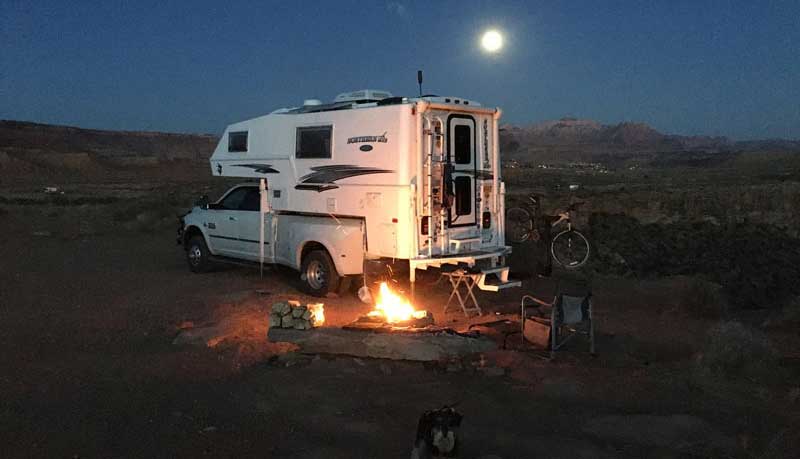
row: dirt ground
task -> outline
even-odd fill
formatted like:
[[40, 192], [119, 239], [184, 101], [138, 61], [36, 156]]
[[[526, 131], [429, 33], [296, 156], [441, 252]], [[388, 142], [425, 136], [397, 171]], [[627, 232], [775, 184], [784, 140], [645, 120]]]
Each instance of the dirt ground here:
[[[286, 345], [266, 341], [268, 309], [275, 300], [306, 299], [294, 287], [295, 272], [270, 269], [262, 279], [255, 269], [225, 266], [207, 275], [190, 274], [171, 229], [117, 232], [49, 229], [46, 233], [28, 224], [27, 216], [40, 210], [10, 205], [0, 219], [5, 235], [0, 243], [0, 435], [4, 457], [191, 457], [408, 458], [421, 412], [454, 403], [464, 416], [460, 458], [729, 457], [791, 457], [800, 415], [796, 329], [771, 335], [782, 356], [779, 379], [703, 378], [694, 371], [707, 328], [717, 320], [690, 315], [675, 302], [676, 279], [637, 281], [608, 277], [594, 279], [599, 356], [592, 358], [578, 341], [550, 363], [538, 351], [518, 346], [519, 335], [508, 338], [509, 348], [463, 361], [428, 364], [298, 354]], [[527, 278], [522, 289], [479, 296], [487, 314], [517, 311], [520, 296], [530, 291], [546, 296], [553, 290], [553, 279]], [[459, 315], [441, 312], [448, 292], [444, 284], [430, 285], [436, 276], [422, 276], [417, 305], [432, 311], [440, 324], [459, 325]], [[329, 326], [347, 323], [370, 308], [350, 296], [324, 299]], [[173, 345], [181, 330], [208, 327], [218, 327], [221, 339], [212, 346]], [[64, 208], [52, 220], [68, 226], [69, 213], [85, 210]], [[524, 268], [528, 255], [520, 249], [513, 263]]]

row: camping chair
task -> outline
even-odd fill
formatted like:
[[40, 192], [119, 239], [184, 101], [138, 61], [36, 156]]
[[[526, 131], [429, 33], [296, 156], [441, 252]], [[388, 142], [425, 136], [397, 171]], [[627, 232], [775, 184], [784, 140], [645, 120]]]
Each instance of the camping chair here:
[[[547, 334], [549, 330], [550, 359], [555, 358], [555, 352], [570, 340], [577, 334], [587, 334], [589, 339], [590, 353], [595, 355], [594, 332], [594, 325], [592, 317], [592, 297], [591, 292], [581, 296], [568, 295], [563, 293], [557, 293], [551, 302], [546, 302], [538, 298], [528, 295], [523, 296], [521, 303], [521, 324], [523, 344], [526, 339], [546, 347], [548, 340]], [[546, 317], [527, 317], [527, 309], [540, 308]], [[527, 334], [525, 328], [529, 329]]]

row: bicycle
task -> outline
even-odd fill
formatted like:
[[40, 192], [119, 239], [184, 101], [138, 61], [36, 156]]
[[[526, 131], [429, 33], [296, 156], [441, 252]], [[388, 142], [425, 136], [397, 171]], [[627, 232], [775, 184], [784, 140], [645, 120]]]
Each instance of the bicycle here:
[[541, 215], [541, 197], [537, 195], [528, 195], [528, 201], [524, 207], [511, 207], [506, 212], [506, 222], [507, 238], [513, 243], [522, 243], [528, 241], [539, 242], [542, 238], [542, 234], [548, 234], [550, 229], [564, 224], [567, 228], [559, 232], [550, 240], [550, 254], [555, 262], [567, 269], [575, 269], [581, 267], [588, 261], [590, 253], [590, 245], [587, 238], [580, 232], [572, 228], [572, 213], [584, 202], [576, 202], [568, 206], [566, 210], [559, 212], [552, 223]]

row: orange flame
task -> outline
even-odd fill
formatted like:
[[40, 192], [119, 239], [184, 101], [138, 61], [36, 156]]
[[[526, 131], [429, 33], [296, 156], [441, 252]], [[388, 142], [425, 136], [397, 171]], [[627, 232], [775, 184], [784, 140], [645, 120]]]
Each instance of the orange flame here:
[[367, 314], [371, 317], [381, 316], [388, 323], [404, 322], [414, 318], [420, 318], [425, 317], [425, 311], [416, 311], [412, 305], [407, 300], [391, 291], [386, 283], [382, 281], [380, 288], [378, 299], [374, 310]]
[[324, 310], [324, 303], [317, 303], [315, 304], [308, 304], [307, 307], [312, 314], [314, 318], [314, 325], [319, 326], [323, 325], [325, 321]]

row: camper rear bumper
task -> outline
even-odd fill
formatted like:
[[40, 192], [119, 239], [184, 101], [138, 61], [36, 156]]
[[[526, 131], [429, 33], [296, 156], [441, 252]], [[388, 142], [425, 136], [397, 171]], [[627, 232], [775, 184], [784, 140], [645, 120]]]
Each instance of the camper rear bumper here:
[[425, 270], [429, 267], [435, 267], [439, 268], [443, 265], [452, 265], [465, 264], [470, 267], [475, 265], [478, 261], [485, 260], [490, 260], [493, 268], [502, 263], [501, 258], [510, 254], [512, 250], [510, 246], [504, 246], [493, 250], [479, 251], [421, 258], [409, 259], [409, 262], [411, 270], [417, 269], [421, 269]]

